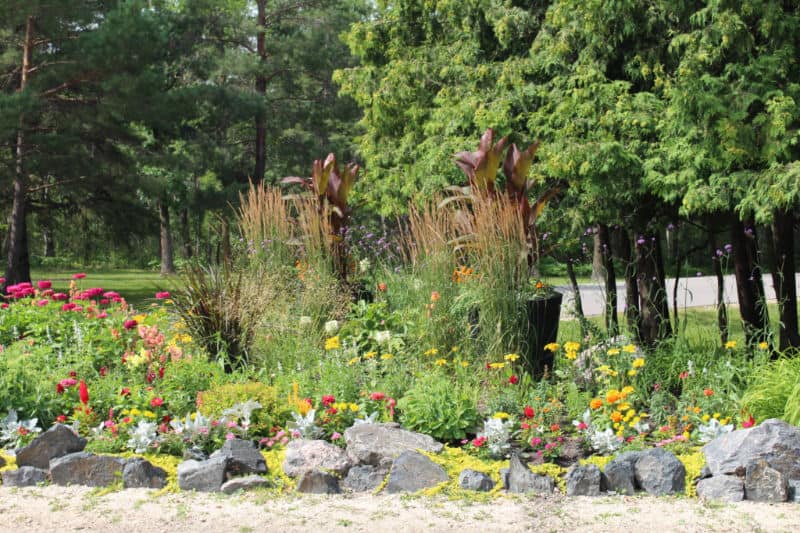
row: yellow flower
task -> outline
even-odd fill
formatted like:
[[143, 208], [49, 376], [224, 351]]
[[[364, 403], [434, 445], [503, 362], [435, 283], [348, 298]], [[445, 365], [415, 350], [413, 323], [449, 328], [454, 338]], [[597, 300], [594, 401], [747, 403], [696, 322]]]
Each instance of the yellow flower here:
[[455, 353], [458, 352], [459, 348], [458, 346], [455, 346], [451, 348], [451, 352]]
[[714, 414], [713, 412], [713, 418], [718, 419], [720, 418], [721, 414], [719, 412], [715, 412]]
[[426, 356], [430, 356], [437, 355], [438, 353], [438, 349], [434, 348], [432, 348], [424, 352], [425, 357]]
[[142, 323], [147, 317], [147, 315], [145, 314], [138, 314], [133, 317], [133, 320], [136, 320], [137, 323]]
[[156, 414], [154, 412], [147, 410], [142, 413], [144, 417], [149, 418], [156, 418]]
[[512, 353], [504, 356], [504, 359], [507, 361], [513, 362], [517, 360], [520, 356], [518, 354]]
[[340, 340], [338, 336], [334, 336], [334, 337], [329, 338], [325, 341], [325, 345], [324, 347], [326, 351], [334, 350], [340, 348]]
[[614, 429], [618, 429], [620, 426], [620, 424], [618, 422], [613, 424]]
[[590, 408], [593, 410], [600, 408], [603, 404], [603, 400], [599, 398], [595, 398], [590, 401]]
[[372, 351], [367, 353], [364, 356], [364, 358], [368, 360], [373, 358], [377, 356], [377, 352]]
[[544, 346], [544, 349], [551, 352], [554, 352], [558, 350], [560, 346], [558, 343], [553, 342], [548, 344]]
[[683, 434], [683, 437], [688, 440], [690, 437], [690, 433], [687, 431], [686, 430]]
[[359, 410], [359, 406], [358, 405], [354, 403], [350, 403], [349, 405], [348, 403], [348, 407], [351, 412], [356, 412]]
[[359, 362], [360, 360], [360, 358], [359, 357], [355, 357], [351, 359], [347, 362], [348, 366], [351, 366]]
[[580, 349], [580, 343], [575, 342], [573, 341], [569, 341], [564, 344], [564, 349], [567, 351], [576, 351]]
[[566, 351], [565, 356], [568, 360], [575, 360], [577, 357], [577, 352], [575, 351], [569, 350], [571, 351]]
[[463, 368], [465, 368], [469, 366], [469, 362], [465, 361], [461, 361], [461, 363], [460, 363]]
[[441, 358], [434, 361], [434, 364], [438, 366], [443, 366], [447, 365], [447, 360]]
[[704, 414], [702, 417], [703, 422], [707, 422], [709, 421], [711, 417], [707, 414]]
[[645, 360], [642, 358], [638, 358], [634, 360], [632, 364], [633, 368], [640, 368], [644, 366], [645, 366]]
[[393, 354], [389, 353], [385, 353], [381, 355], [381, 359], [384, 360], [388, 360], [393, 358], [394, 357]]
[[620, 398], [620, 394], [618, 390], [612, 389], [607, 392], [606, 399], [607, 403], [611, 404], [616, 403]]
[[489, 366], [492, 369], [500, 369], [504, 368], [505, 364], [504, 362], [497, 362], [493, 363], [490, 363]]
[[627, 344], [629, 345], [625, 345], [622, 349], [623, 352], [628, 353], [635, 353], [636, 351], [636, 346], [632, 344]]
[[727, 425], [730, 421], [731, 420], [727, 417], [719, 421], [723, 425]]
[[724, 346], [727, 349], [734, 349], [737, 345], [737, 341], [733, 340], [726, 342]]
[[628, 370], [627, 374], [629, 377], [633, 377], [637, 375], [637, 371], [633, 369], [629, 369], [631, 370]]
[[130, 410], [130, 415], [133, 417], [141, 415], [141, 411], [138, 408], [134, 408]]
[[622, 394], [626, 396], [635, 392], [635, 391], [634, 387], [630, 386], [625, 386], [621, 391]]
[[495, 414], [494, 412], [493, 418], [498, 419], [506, 419], [510, 418], [510, 415], [508, 413], [504, 412], [496, 412]]
[[769, 345], [767, 342], [763, 341], [758, 343], [758, 348], [762, 350], [766, 350], [769, 346]]
[[619, 405], [618, 408], [621, 411], [626, 411], [631, 409], [631, 405], [628, 403], [623, 403]]
[[620, 350], [617, 348], [612, 348], [607, 351], [608, 356], [609, 355], [618, 355], [620, 354]]
[[630, 409], [625, 413], [626, 418], [632, 418], [636, 415], [636, 411], [634, 409]]

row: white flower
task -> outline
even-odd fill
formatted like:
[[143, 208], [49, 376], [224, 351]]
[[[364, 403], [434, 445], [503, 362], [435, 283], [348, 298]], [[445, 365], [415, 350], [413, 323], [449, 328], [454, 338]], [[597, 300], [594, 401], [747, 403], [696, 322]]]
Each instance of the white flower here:
[[335, 335], [338, 331], [340, 326], [337, 320], [330, 320], [324, 324], [324, 329], [326, 334], [330, 336]]
[[311, 317], [309, 316], [301, 316], [299, 319], [299, 326], [304, 329], [309, 327], [312, 325], [313, 321]]
[[734, 427], [733, 424], [723, 425], [717, 419], [711, 418], [708, 424], [699, 426], [698, 429], [700, 442], [707, 443], [723, 435], [732, 431]]
[[353, 426], [364, 424], [372, 424], [376, 423], [378, 412], [376, 411], [363, 418], [358, 418], [353, 421]]
[[380, 344], [384, 344], [391, 339], [391, 332], [387, 330], [377, 331], [373, 332], [373, 337], [376, 342]]
[[363, 258], [359, 263], [359, 269], [360, 273], [365, 273], [369, 271], [371, 264], [368, 258]]

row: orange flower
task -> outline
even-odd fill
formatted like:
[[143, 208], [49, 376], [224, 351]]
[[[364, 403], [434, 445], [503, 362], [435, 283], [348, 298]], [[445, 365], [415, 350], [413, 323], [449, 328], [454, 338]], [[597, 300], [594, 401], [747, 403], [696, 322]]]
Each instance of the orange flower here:
[[603, 400], [599, 398], [596, 398], [591, 400], [589, 405], [592, 410], [595, 410], [599, 408], [603, 405]]
[[440, 298], [440, 293], [437, 291], [433, 291], [431, 294], [431, 302], [437, 302]]
[[615, 390], [611, 390], [607, 393], [606, 400], [609, 404], [612, 404], [616, 402], [621, 399], [621, 397], [619, 391]]
[[620, 422], [623, 418], [623, 416], [619, 411], [615, 411], [611, 413], [610, 417], [612, 421], [616, 423]]
[[560, 430], [560, 426], [557, 424], [553, 424], [549, 427], [552, 432], [556, 432]]
[[714, 393], [713, 389], [705, 388], [703, 392], [706, 397], [709, 397], [713, 395]]

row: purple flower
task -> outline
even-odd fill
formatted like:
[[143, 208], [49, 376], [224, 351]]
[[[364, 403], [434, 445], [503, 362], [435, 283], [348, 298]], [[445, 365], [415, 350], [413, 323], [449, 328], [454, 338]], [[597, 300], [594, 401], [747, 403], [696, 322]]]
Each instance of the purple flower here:
[[725, 244], [724, 247], [725, 252], [727, 253], [731, 253], [732, 249], [732, 245], [730, 244]]
[[644, 237], [640, 235], [636, 241], [637, 246], [638, 245], [642, 245], [645, 244], [646, 241]]

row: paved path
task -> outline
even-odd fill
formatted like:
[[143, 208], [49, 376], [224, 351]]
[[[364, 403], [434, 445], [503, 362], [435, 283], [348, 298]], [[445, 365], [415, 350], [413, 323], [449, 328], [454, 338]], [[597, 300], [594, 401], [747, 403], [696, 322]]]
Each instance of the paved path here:
[[[702, 276], [700, 277], [683, 278], [679, 279], [678, 298], [680, 308], [716, 306], [716, 278], [712, 276]], [[585, 316], [593, 316], [603, 314], [605, 303], [605, 291], [602, 285], [593, 283], [579, 285]], [[565, 294], [561, 317], [566, 318], [571, 316], [574, 298], [571, 288], [567, 286], [560, 286], [555, 288]], [[725, 302], [731, 304], [738, 303], [735, 280], [734, 275], [727, 275], [725, 279]], [[618, 309], [621, 313], [625, 308], [625, 288], [624, 283], [617, 283], [618, 297]], [[775, 293], [770, 275], [765, 275], [764, 280], [765, 288], [769, 300], [775, 300]], [[675, 279], [666, 279], [670, 309], [672, 309], [672, 296]], [[800, 272], [795, 279], [796, 285], [800, 294]]]

